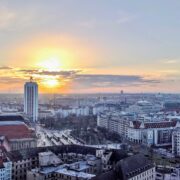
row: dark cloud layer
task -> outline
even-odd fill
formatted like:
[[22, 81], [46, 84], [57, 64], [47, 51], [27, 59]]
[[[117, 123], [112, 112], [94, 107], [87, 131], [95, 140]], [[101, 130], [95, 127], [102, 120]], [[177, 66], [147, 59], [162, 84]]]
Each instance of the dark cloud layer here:
[[8, 84], [9, 83], [14, 84], [18, 83], [22, 83], [23, 84], [30, 76], [34, 76], [36, 81], [38, 82], [42, 82], [43, 80], [49, 76], [50, 78], [54, 77], [60, 81], [60, 82], [68, 80], [71, 82], [72, 88], [76, 87], [77, 88], [81, 89], [100, 88], [127, 87], [140, 86], [147, 85], [151, 86], [162, 82], [160, 80], [156, 80], [152, 78], [147, 78], [143, 76], [137, 75], [124, 75], [98, 74], [82, 74], [82, 70], [51, 71], [45, 71], [34, 69], [15, 69], [7, 67], [0, 67], [0, 69], [12, 73], [12, 72], [16, 74], [16, 77], [7, 75], [8, 76], [2, 76], [0, 79], [0, 83]]
[[77, 75], [76, 75], [73, 81], [78, 84], [85, 87], [112, 87], [127, 86], [148, 84], [160, 83], [160, 81], [159, 80], [149, 79], [145, 79], [145, 77], [136, 75], [106, 75], [88, 74], [79, 74]]
[[0, 70], [9, 70], [13, 68], [6, 66], [2, 66], [1, 65]]
[[23, 69], [18, 71], [21, 72], [25, 74], [32, 75], [40, 75], [55, 76], [61, 76], [66, 77], [74, 75], [80, 72], [80, 70], [76, 70], [62, 71], [42, 71], [31, 69]]

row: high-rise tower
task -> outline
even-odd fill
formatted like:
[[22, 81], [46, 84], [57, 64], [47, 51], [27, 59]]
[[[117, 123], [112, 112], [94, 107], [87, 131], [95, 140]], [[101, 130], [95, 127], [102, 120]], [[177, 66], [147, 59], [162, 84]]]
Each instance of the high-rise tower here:
[[38, 85], [35, 81], [34, 83], [32, 76], [30, 79], [30, 82], [26, 82], [24, 86], [24, 112], [30, 119], [30, 120], [34, 121], [34, 122], [38, 120]]

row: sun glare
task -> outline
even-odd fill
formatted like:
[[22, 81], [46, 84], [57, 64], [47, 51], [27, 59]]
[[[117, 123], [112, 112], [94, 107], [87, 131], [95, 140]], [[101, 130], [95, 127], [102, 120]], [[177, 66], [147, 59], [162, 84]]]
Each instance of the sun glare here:
[[41, 61], [38, 65], [38, 66], [44, 70], [51, 71], [60, 71], [61, 67], [60, 59], [58, 58], [53, 57], [55, 58], [50, 58], [46, 60]]
[[[39, 60], [37, 64], [37, 68], [38, 67], [40, 71], [46, 71], [51, 72], [60, 71], [62, 70], [62, 66], [59, 56], [53, 56], [51, 57], [43, 60]], [[44, 75], [43, 79], [42, 77], [42, 82], [43, 86], [47, 87], [48, 88], [54, 88], [58, 86], [59, 84], [59, 80], [57, 76], [55, 76], [48, 74], [50, 75], [46, 74], [48, 75]]]
[[48, 79], [44, 80], [43, 84], [48, 87], [53, 88], [51, 87], [55, 87], [59, 85], [59, 83], [58, 79]]

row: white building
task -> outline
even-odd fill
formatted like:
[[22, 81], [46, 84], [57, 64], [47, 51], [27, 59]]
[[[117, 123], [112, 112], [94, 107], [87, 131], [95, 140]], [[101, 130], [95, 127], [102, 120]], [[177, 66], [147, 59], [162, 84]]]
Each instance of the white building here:
[[0, 150], [0, 180], [11, 180], [12, 172], [12, 163], [7, 157], [6, 158], [2, 152], [2, 150]]
[[105, 112], [99, 114], [97, 118], [97, 125], [98, 127], [102, 127], [107, 129], [112, 132], [115, 132], [124, 137], [127, 137], [128, 132], [129, 122], [128, 118], [125, 113], [116, 111], [111, 112], [107, 111], [103, 111]]
[[83, 107], [76, 107], [70, 108], [72, 107], [66, 108], [62, 108], [60, 109], [56, 112], [60, 118], [65, 118], [69, 116], [73, 115], [77, 117], [82, 116], [89, 116], [90, 114], [90, 108], [87, 106]]
[[145, 100], [141, 101], [138, 101], [137, 103], [130, 106], [126, 109], [126, 112], [140, 114], [146, 114], [154, 112], [158, 112], [164, 107], [160, 104], [153, 104], [147, 101], [143, 101]]
[[180, 127], [178, 127], [173, 131], [172, 138], [172, 151], [175, 156], [179, 156], [180, 158]]
[[36, 82], [33, 82], [32, 78], [31, 77], [30, 82], [26, 82], [24, 86], [24, 112], [31, 120], [36, 121], [38, 120], [38, 86]]
[[131, 121], [128, 130], [128, 139], [136, 143], [143, 143], [147, 145], [164, 146], [171, 145], [172, 143], [172, 138], [171, 140], [173, 130], [177, 127], [179, 127], [179, 122], [174, 121], [170, 121], [152, 122], [147, 122], [135, 121]]

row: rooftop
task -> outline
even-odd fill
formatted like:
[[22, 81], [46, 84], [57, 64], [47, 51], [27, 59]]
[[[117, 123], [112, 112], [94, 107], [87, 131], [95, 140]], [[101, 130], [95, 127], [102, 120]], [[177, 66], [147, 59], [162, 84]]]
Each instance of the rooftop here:
[[0, 121], [24, 121], [24, 119], [21, 115], [11, 114], [1, 114], [0, 117]]
[[153, 167], [154, 166], [153, 162], [146, 157], [142, 154], [136, 154], [138, 155], [134, 155], [121, 160], [117, 163], [116, 167], [116, 171], [119, 172], [121, 171], [124, 177], [124, 179], [132, 177], [145, 171]]
[[18, 121], [1, 121], [0, 124], [0, 135], [3, 136], [7, 137], [8, 140], [15, 139], [29, 138], [33, 138], [33, 134], [32, 130], [30, 130], [26, 124], [22, 122]]
[[72, 163], [69, 167], [69, 169], [79, 172], [83, 171], [89, 168], [91, 166], [89, 165], [88, 165], [86, 161], [77, 161], [79, 162]]
[[[149, 128], [162, 128], [175, 127], [177, 122], [175, 121], [163, 121], [159, 122], [145, 122], [144, 124], [144, 128], [148, 129]], [[142, 124], [143, 126], [143, 122], [139, 121], [132, 121], [133, 123], [133, 125], [135, 129], [139, 129]]]
[[15, 151], [8, 152], [8, 155], [12, 162], [13, 161], [17, 161], [25, 159], [38, 157], [38, 154], [42, 152], [50, 151], [57, 155], [60, 154], [66, 153], [70, 153], [85, 154], [83, 155], [90, 154], [94, 155], [96, 154], [96, 150], [97, 148], [88, 147], [84, 146], [76, 145], [59, 145], [61, 146], [56, 146], [42, 147], [32, 148], [26, 149]]
[[82, 172], [78, 172], [66, 169], [67, 168], [62, 168], [64, 169], [60, 169], [55, 172], [58, 173], [68, 175], [79, 178], [83, 178], [90, 179], [96, 176], [93, 174], [86, 173]]
[[25, 125], [25, 123], [21, 121], [0, 121], [0, 126], [11, 125]]

